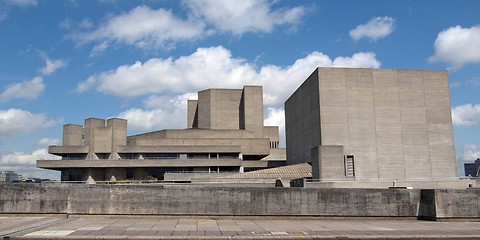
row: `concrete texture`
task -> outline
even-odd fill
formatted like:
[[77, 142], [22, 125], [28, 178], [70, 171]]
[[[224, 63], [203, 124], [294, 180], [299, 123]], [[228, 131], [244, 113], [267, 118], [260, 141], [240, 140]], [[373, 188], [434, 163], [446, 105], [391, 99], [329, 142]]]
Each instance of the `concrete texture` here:
[[472, 188], [465, 191], [452, 189], [444, 190], [439, 189], [435, 190], [422, 190], [421, 194], [423, 198], [420, 205], [419, 218], [440, 220], [442, 219], [463, 218], [480, 218], [480, 203], [477, 198], [480, 194], [480, 188]]
[[[41, 216], [34, 217], [26, 216], [0, 216], [0, 237], [6, 236], [10, 239], [398, 239], [480, 239], [480, 222], [439, 222], [408, 220], [335, 219], [296, 219], [280, 217], [270, 218], [235, 218], [221, 217], [209, 218], [175, 217], [105, 216], [70, 216], [66, 219]], [[41, 225], [31, 229], [31, 226], [49, 221], [58, 220], [53, 224]]]
[[[286, 125], [287, 155], [288, 164], [303, 162], [318, 161], [318, 157], [312, 160], [312, 149], [318, 146], [343, 146], [343, 156], [352, 155], [355, 161], [355, 180], [394, 179], [443, 179], [457, 177], [454, 147], [447, 71], [431, 71], [384, 69], [322, 68], [317, 68], [285, 103]], [[327, 171], [316, 174], [324, 180], [342, 180], [346, 174], [336, 174]], [[339, 160], [331, 160], [332, 165]]]
[[96, 185], [74, 184], [0, 184], [0, 213], [31, 213], [82, 214], [102, 214], [171, 215], [214, 215], [237, 216], [289, 216], [396, 217], [417, 217], [419, 213], [425, 218], [478, 218], [480, 191], [471, 189], [450, 191], [438, 190], [431, 192], [418, 190], [396, 189], [334, 189], [288, 188], [224, 187], [183, 185]]

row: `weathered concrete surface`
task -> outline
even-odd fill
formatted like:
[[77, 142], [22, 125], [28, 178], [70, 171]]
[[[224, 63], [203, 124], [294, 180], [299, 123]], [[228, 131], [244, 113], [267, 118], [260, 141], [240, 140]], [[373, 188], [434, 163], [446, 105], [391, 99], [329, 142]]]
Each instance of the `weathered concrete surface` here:
[[194, 186], [104, 186], [98, 186], [70, 185], [68, 212], [74, 214], [169, 214], [202, 215], [308, 215], [335, 216], [400, 216], [413, 217], [417, 215], [420, 191], [413, 191], [370, 190], [362, 189], [287, 189], [238, 187], [234, 188]]
[[456, 190], [435, 190], [431, 193], [427, 190], [371, 189], [272, 188], [203, 186], [193, 185], [94, 185], [72, 184], [1, 184], [0, 189], [0, 213], [52, 213], [87, 214], [184, 215], [214, 215], [237, 216], [324, 216], [361, 217], [416, 217], [420, 215], [426, 218], [478, 218], [480, 190], [476, 189]]
[[66, 213], [66, 208], [68, 201], [69, 186], [65, 184], [54, 184], [50, 185], [36, 184], [0, 184], [0, 213]]
[[480, 194], [480, 188], [470, 188], [472, 189], [460, 190], [455, 189], [441, 190], [422, 190], [421, 195], [421, 202], [419, 212], [419, 218], [439, 220], [457, 218], [480, 218], [480, 202], [479, 198]]
[[3, 213], [57, 213], [80, 214], [154, 214], [217, 215], [288, 215], [311, 216], [374, 216], [383, 217], [390, 216], [394, 217], [398, 216], [413, 217], [417, 215], [420, 191], [414, 190], [327, 189], [285, 188], [222, 187], [204, 186], [146, 185], [111, 185], [49, 184], [10, 184], [1, 186], [0, 192], [2, 204], [1, 209]]

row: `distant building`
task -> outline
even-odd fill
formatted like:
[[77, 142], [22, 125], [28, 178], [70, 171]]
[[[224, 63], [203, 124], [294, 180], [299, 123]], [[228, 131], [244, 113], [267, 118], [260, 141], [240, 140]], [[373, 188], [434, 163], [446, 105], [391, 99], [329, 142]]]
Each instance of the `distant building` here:
[[317, 68], [290, 97], [285, 104], [287, 164], [311, 162], [313, 178], [325, 180], [366, 180], [395, 179], [404, 180], [452, 178], [457, 177], [454, 147], [450, 100], [447, 71], [402, 70], [392, 69]]
[[474, 161], [476, 162], [470, 163], [465, 163], [464, 166], [465, 176], [478, 177], [479, 177], [480, 165], [480, 158], [479, 158]]
[[68, 124], [63, 127], [63, 146], [49, 146], [49, 153], [61, 156], [62, 160], [37, 160], [37, 167], [61, 171], [61, 181], [85, 181], [91, 177], [96, 181], [104, 181], [128, 179], [164, 179], [164, 174], [170, 172], [180, 172], [211, 173], [230, 172], [235, 173], [285, 165], [285, 148], [279, 148], [279, 131], [278, 126], [263, 126], [263, 92], [261, 86], [246, 86], [242, 89], [208, 89], [198, 93], [198, 100], [189, 100], [187, 108], [188, 129], [170, 129], [129, 136], [127, 136], [127, 120], [116, 118], [106, 120], [91, 118], [85, 120], [84, 126], [80, 125]]
[[3, 171], [1, 172], [0, 173], [0, 182], [13, 182], [21, 180], [21, 175], [14, 173], [16, 172], [10, 171]]

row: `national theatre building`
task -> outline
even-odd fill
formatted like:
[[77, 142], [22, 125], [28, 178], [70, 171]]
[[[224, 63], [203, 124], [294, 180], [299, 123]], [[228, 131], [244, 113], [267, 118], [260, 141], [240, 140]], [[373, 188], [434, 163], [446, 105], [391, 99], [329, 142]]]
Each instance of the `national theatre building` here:
[[[398, 180], [407, 181], [437, 181], [457, 178], [448, 78], [447, 71], [353, 68], [317, 68], [285, 102], [286, 150], [279, 147], [279, 127], [263, 125], [263, 95], [261, 86], [246, 86], [242, 89], [209, 89], [198, 92], [198, 100], [189, 100], [187, 104], [187, 129], [165, 130], [127, 136], [127, 121], [123, 119], [86, 119], [84, 126], [68, 124], [63, 127], [63, 146], [50, 146], [49, 153], [62, 156], [62, 160], [39, 160], [36, 165], [41, 168], [60, 170], [62, 181], [84, 181], [92, 177], [95, 181], [104, 181], [128, 179], [165, 179], [166, 174], [178, 172], [211, 173], [204, 178], [215, 178], [215, 173], [239, 173], [268, 168], [304, 163], [311, 164], [310, 176], [323, 182], [350, 182]], [[288, 167], [277, 170], [283, 173]], [[299, 167], [308, 167], [304, 164]]]
[[96, 181], [105, 181], [131, 179], [153, 179], [164, 180], [164, 174], [169, 172], [204, 173], [220, 173], [225, 172], [236, 173], [285, 165], [285, 148], [279, 148], [279, 128], [275, 126], [263, 126], [263, 92], [261, 86], [246, 86], [242, 89], [209, 89], [198, 92], [198, 100], [189, 100], [187, 104], [187, 128], [163, 130], [130, 136], [127, 136], [127, 120], [116, 118], [105, 120], [92, 118], [86, 119], [84, 125], [66, 124], [63, 128], [63, 141], [62, 146], [49, 146], [49, 153], [60, 156], [62, 160], [37, 160], [37, 167], [61, 171], [61, 181], [85, 181], [90, 178]]

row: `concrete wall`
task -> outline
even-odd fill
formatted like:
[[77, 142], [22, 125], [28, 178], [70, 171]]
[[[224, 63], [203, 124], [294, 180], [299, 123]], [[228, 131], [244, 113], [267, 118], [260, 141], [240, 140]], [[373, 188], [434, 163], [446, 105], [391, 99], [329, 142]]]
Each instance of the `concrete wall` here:
[[241, 187], [182, 185], [102, 185], [66, 184], [0, 184], [0, 213], [57, 213], [80, 214], [137, 214], [160, 215], [265, 215], [310, 216], [377, 217], [418, 217], [435, 219], [462, 218], [480, 218], [480, 204], [478, 200], [480, 196], [480, 189], [450, 190], [408, 190], [386, 189], [336, 189]]
[[285, 103], [286, 144], [287, 148], [287, 165], [310, 162], [311, 156], [311, 149], [322, 144], [320, 136], [321, 132], [320, 117], [320, 108], [318, 78], [318, 70], [317, 68], [290, 97]]
[[198, 128], [215, 129], [239, 129], [240, 124], [239, 120], [240, 112], [240, 101], [242, 97], [242, 89], [210, 89], [198, 92]]
[[434, 190], [430, 189], [421, 191], [421, 202], [419, 208], [419, 219], [431, 219], [436, 220], [462, 218], [480, 218], [480, 201], [478, 201], [480, 194], [480, 188], [472, 188], [470, 189], [462, 190], [452, 189]]
[[5, 184], [0, 187], [1, 213], [58, 213], [81, 214], [150, 214], [223, 215], [289, 215], [312, 216], [365, 216], [380, 217], [391, 216], [414, 217], [417, 215], [420, 191], [342, 189], [271, 188], [196, 186], [189, 186], [157, 185], [153, 186], [143, 185], [95, 185], [35, 184], [28, 185], [22, 184]]

